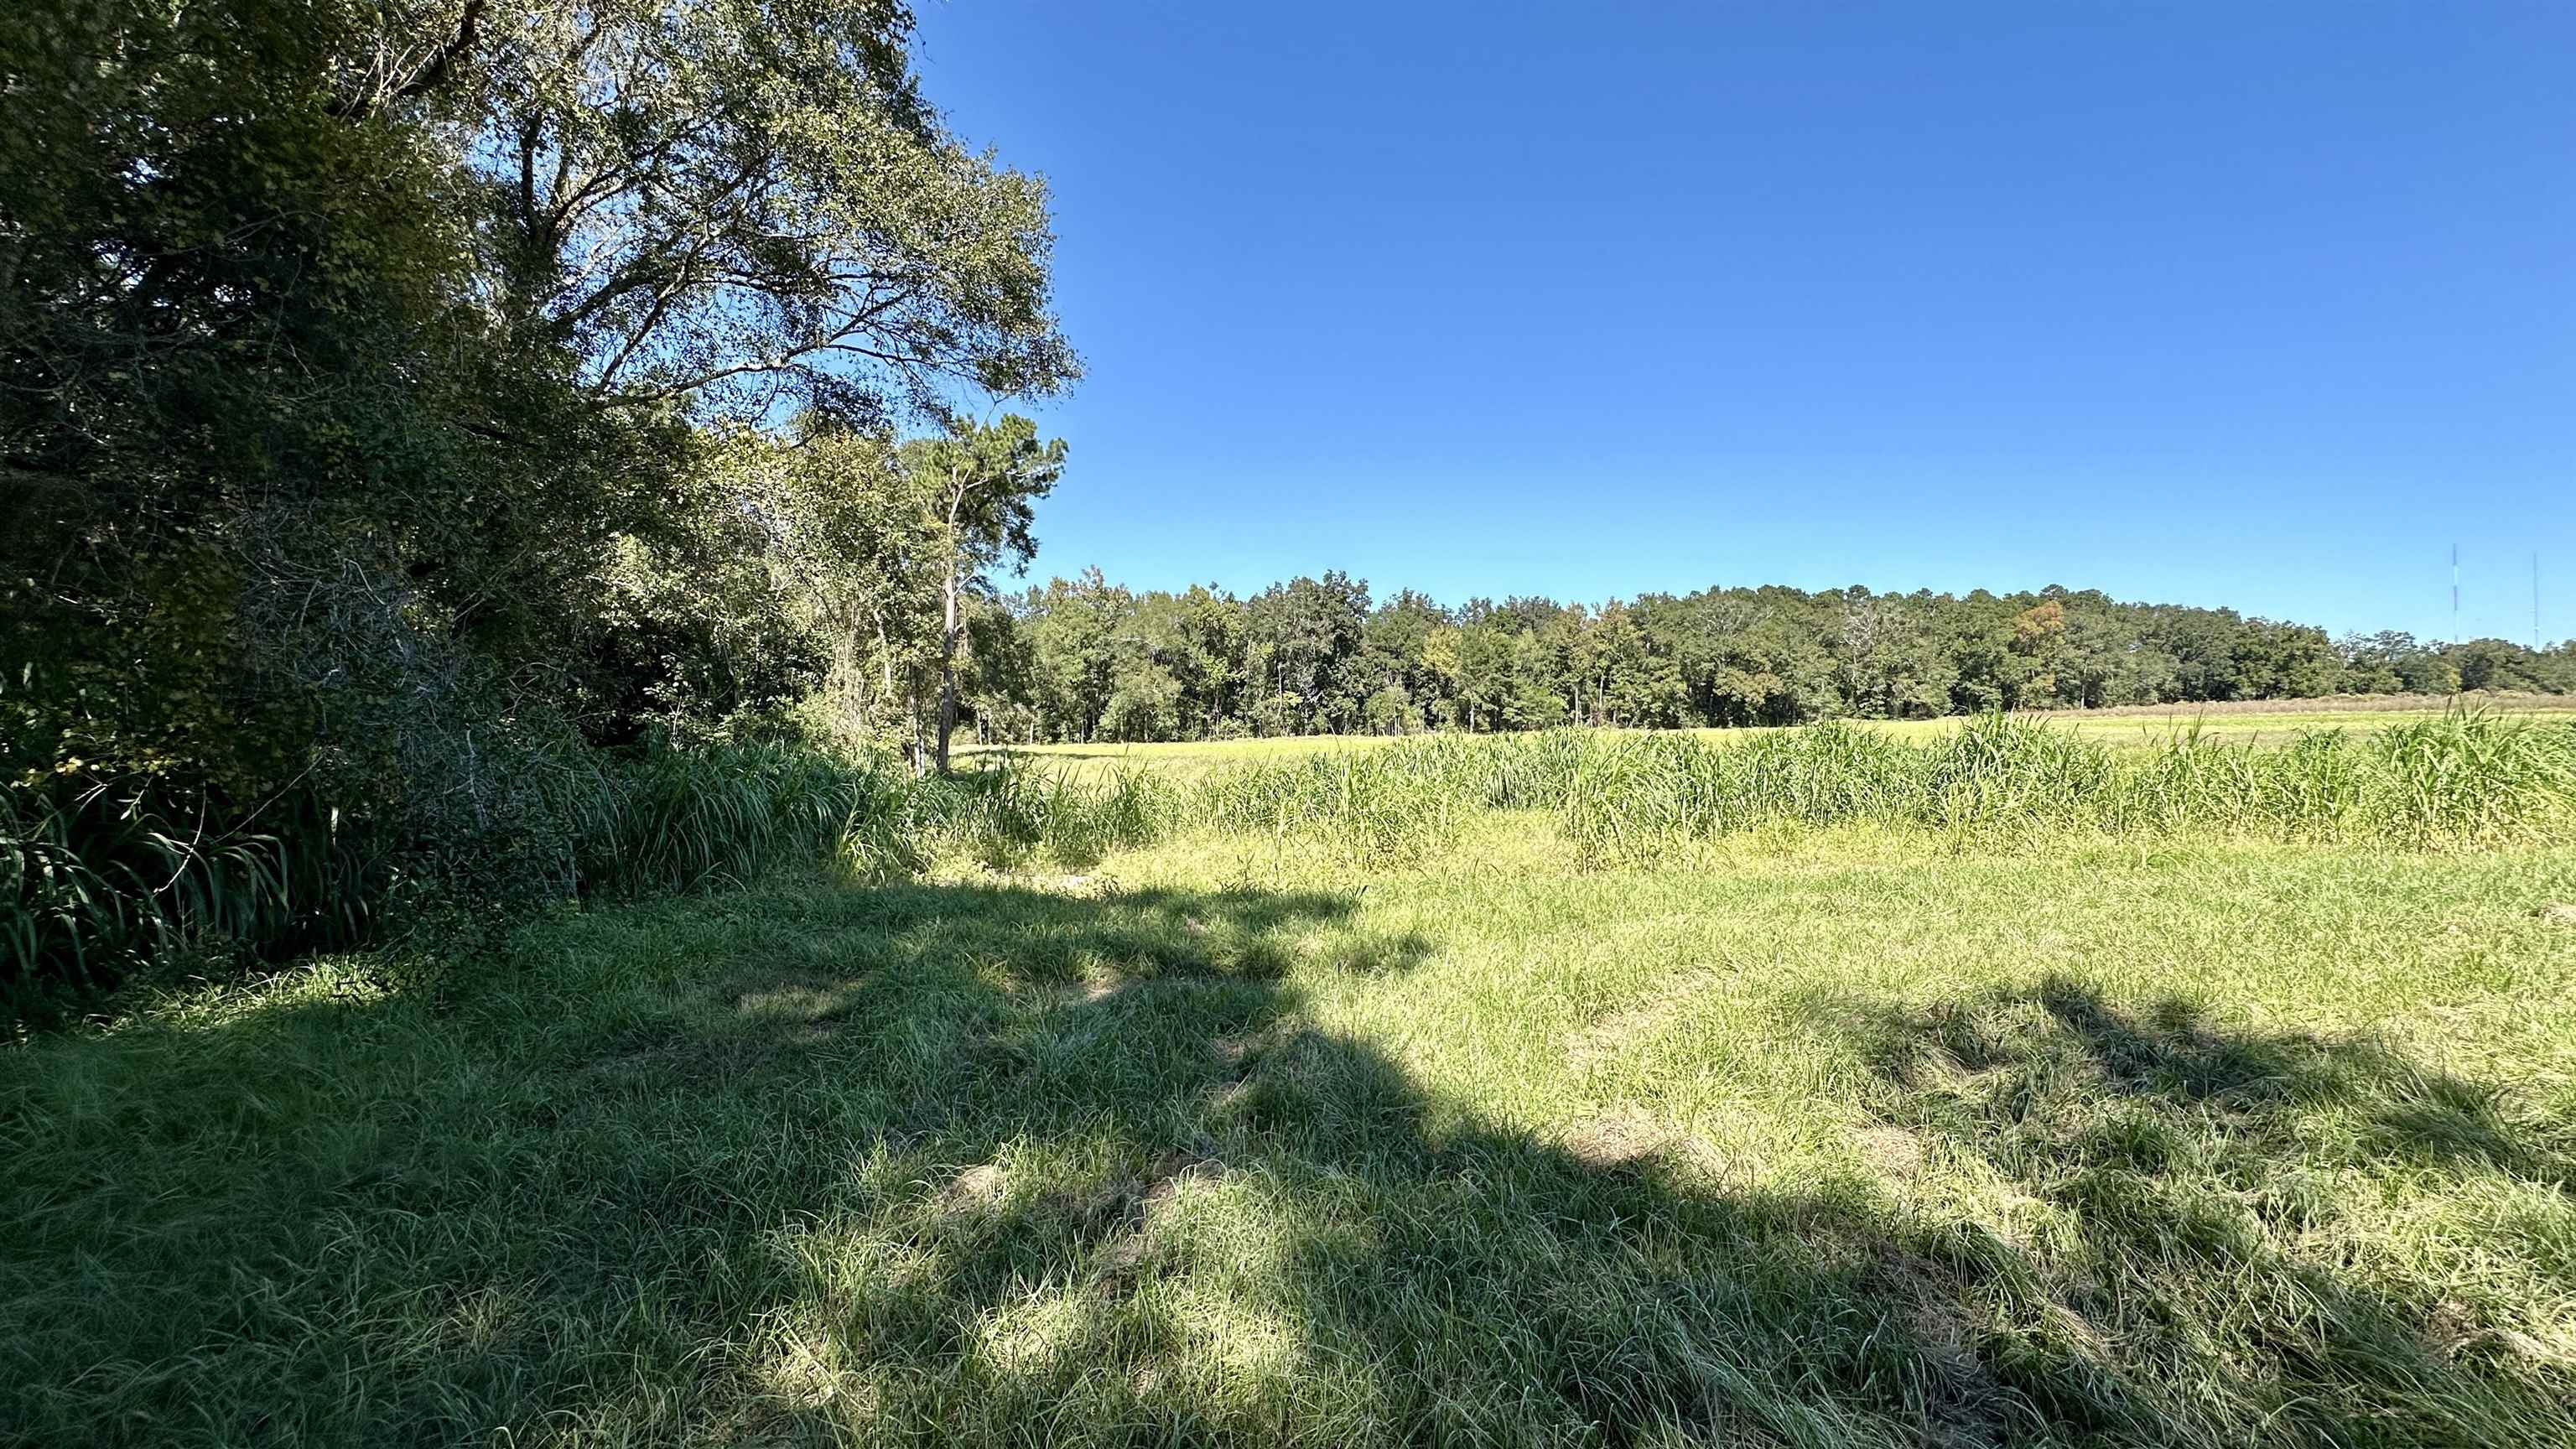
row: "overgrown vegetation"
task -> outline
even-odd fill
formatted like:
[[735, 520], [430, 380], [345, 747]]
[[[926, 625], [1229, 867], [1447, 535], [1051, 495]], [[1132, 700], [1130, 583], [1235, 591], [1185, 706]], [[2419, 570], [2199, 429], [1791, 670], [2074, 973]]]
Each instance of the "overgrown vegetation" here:
[[1050, 487], [1063, 452], [994, 401], [1047, 395], [1077, 373], [1050, 309], [1044, 188], [957, 139], [914, 81], [908, 8], [870, 0], [555, 5], [547, 0], [260, 0], [213, 6], [35, 0], [0, 20], [0, 627], [0, 849], [7, 853], [4, 983], [106, 981], [149, 957], [283, 954], [440, 919], [501, 920], [548, 902], [749, 875], [885, 811], [879, 757], [898, 739], [929, 755], [935, 685], [962, 632], [953, 600], [1029, 550], [1028, 500]]
[[[577, 897], [606, 901], [743, 884], [777, 870], [837, 866], [867, 878], [901, 874], [959, 853], [1002, 865], [1041, 857], [1079, 864], [1168, 828], [1174, 816], [1142, 775], [1104, 788], [1023, 765], [921, 779], [888, 758], [850, 763], [792, 744], [650, 749], [631, 761], [576, 754], [528, 785], [533, 804], [514, 817], [507, 855], [476, 864], [476, 878], [412, 880], [405, 860], [325, 818], [212, 824], [136, 782], [54, 785], [54, 794], [17, 790], [0, 822], [0, 860], [16, 893], [1, 903], [0, 978], [8, 1005], [29, 1016], [81, 1003], [148, 966], [217, 970], [375, 939], [370, 914], [425, 899], [449, 909], [469, 900], [501, 914], [442, 950], [467, 950], [518, 915]], [[270, 811], [326, 809], [310, 794], [271, 801]]]
[[[552, 836], [519, 844], [509, 861], [545, 871], [532, 884], [479, 883], [481, 899], [623, 898], [749, 881], [774, 868], [832, 862], [877, 877], [961, 856], [993, 868], [1083, 867], [1108, 855], [1211, 826], [1360, 862], [1403, 863], [1446, 848], [1484, 811], [1543, 811], [1591, 862], [1660, 863], [1693, 844], [1766, 829], [1864, 827], [1927, 834], [1964, 846], [2016, 848], [2102, 836], [2182, 843], [2226, 839], [2444, 849], [2524, 844], [2576, 833], [2576, 723], [2535, 723], [2459, 711], [2358, 731], [2310, 731], [2277, 748], [2208, 739], [2187, 725], [2142, 748], [2112, 748], [2054, 723], [1993, 715], [1919, 745], [1843, 724], [1769, 733], [1722, 745], [1692, 736], [1564, 731], [1497, 737], [1433, 736], [1357, 753], [1312, 752], [1176, 779], [1139, 767], [1091, 775], [1029, 757], [996, 756], [966, 774], [917, 777], [889, 762], [841, 765], [810, 749], [782, 745], [653, 750], [633, 763], [555, 771], [536, 791]], [[19, 881], [6, 950], [15, 980], [91, 986], [153, 958], [230, 949], [265, 958], [361, 939], [365, 922], [345, 912], [404, 889], [398, 862], [367, 855], [316, 821], [272, 834], [213, 834], [140, 793], [93, 787], [20, 815], [1, 838]], [[297, 848], [312, 839], [334, 846], [317, 858]]]
[[2415, 850], [2548, 840], [2576, 828], [2576, 724], [2534, 724], [2457, 711], [2360, 732], [2312, 731], [2279, 748], [2207, 739], [2188, 725], [2143, 748], [2116, 749], [2049, 722], [1992, 715], [1918, 745], [1843, 724], [1775, 732], [1724, 745], [1688, 735], [1559, 732], [1488, 739], [1437, 736], [1355, 753], [1321, 753], [1215, 771], [1196, 787], [1203, 802], [1183, 812], [1245, 829], [1306, 830], [1345, 841], [1363, 854], [1412, 852], [1441, 845], [1471, 813], [1491, 808], [1553, 811], [1565, 836], [1596, 860], [1658, 861], [1680, 844], [1773, 827], [1865, 826], [1935, 833], [1956, 842], [2006, 846], [2102, 835], [2182, 841], [2216, 839], [2334, 842]]

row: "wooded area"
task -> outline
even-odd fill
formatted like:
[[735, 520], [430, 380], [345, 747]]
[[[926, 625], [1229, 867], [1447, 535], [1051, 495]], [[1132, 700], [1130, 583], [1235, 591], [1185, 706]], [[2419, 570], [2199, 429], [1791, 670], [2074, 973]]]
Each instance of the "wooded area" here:
[[1078, 369], [1052, 314], [1045, 188], [953, 136], [912, 73], [909, 9], [880, 0], [555, 4], [531, 0], [272, 0], [180, 8], [110, 0], [34, 0], [0, 16], [0, 652], [0, 774], [31, 939], [163, 877], [241, 876], [208, 896], [282, 895], [292, 874], [327, 937], [348, 933], [352, 899], [544, 899], [581, 887], [584, 824], [621, 808], [639, 754], [747, 739], [834, 741], [837, 700], [885, 687], [894, 658], [935, 672], [952, 639], [941, 603], [997, 560], [1028, 555], [1029, 499], [1050, 485], [1063, 453], [995, 401], [1057, 392]]
[[2003, 596], [1717, 587], [1684, 596], [1648, 594], [1595, 607], [1524, 597], [1445, 608], [1409, 589], [1374, 603], [1366, 583], [1335, 572], [1290, 580], [1245, 599], [1202, 585], [1180, 593], [1127, 590], [1092, 572], [985, 604], [970, 702], [986, 736], [1005, 741], [1154, 740], [1290, 734], [1522, 729], [1584, 724], [1637, 727], [1783, 725], [1833, 718], [1917, 718], [1977, 712], [2373, 694], [2576, 690], [2576, 646], [2537, 651], [2496, 638], [2435, 645], [2396, 631], [2331, 639], [2320, 629], [2209, 608], [2126, 603], [2058, 587]]

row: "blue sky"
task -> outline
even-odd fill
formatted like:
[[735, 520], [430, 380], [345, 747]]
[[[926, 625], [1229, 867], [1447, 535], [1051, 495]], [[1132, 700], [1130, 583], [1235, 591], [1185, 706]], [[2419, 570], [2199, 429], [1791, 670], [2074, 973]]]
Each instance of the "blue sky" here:
[[1473, 594], [1586, 598], [1739, 583], [2003, 590], [2057, 583], [2349, 627], [2449, 635], [2449, 547], [2462, 547], [2467, 632], [2529, 638], [2531, 554], [2542, 554], [2544, 632], [2576, 635], [2576, 6], [2212, 4], [1266, 4], [928, 0], [920, 21], [926, 86], [962, 134], [1053, 184], [1060, 309], [1088, 377], [1038, 415], [1072, 447], [1067, 479], [1040, 512], [1038, 578], [1092, 564], [1137, 587], [1206, 581], [1243, 591], [1328, 566], [1454, 602]]

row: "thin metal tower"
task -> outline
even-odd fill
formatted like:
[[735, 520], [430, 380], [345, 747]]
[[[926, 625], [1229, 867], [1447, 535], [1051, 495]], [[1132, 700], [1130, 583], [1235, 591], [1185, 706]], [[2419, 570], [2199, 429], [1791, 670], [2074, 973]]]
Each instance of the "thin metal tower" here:
[[2453, 642], [2456, 647], [2460, 642], [2460, 569], [2458, 544], [2453, 545], [2451, 562], [2452, 580], [2451, 586], [2453, 621]]

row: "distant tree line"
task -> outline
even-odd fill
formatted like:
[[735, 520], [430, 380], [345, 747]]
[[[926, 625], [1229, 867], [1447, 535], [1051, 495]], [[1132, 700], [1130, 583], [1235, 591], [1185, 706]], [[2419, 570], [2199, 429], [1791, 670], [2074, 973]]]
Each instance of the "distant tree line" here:
[[2033, 593], [1903, 594], [1739, 586], [1586, 605], [1525, 596], [1445, 607], [1409, 588], [1377, 601], [1365, 582], [1336, 571], [1281, 582], [1247, 598], [1203, 585], [1176, 592], [1122, 588], [1094, 569], [1014, 595], [987, 595], [969, 629], [974, 655], [964, 674], [964, 707], [984, 739], [1026, 741], [1161, 740], [1292, 734], [1518, 730], [1577, 724], [1654, 727], [1784, 725], [1837, 717], [1921, 718], [1981, 711], [2321, 697], [2342, 694], [2576, 690], [2576, 644], [2539, 651], [2499, 639], [2433, 644], [2396, 631], [2331, 638], [2320, 628], [2210, 608], [2131, 603], [2054, 586]]

